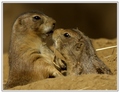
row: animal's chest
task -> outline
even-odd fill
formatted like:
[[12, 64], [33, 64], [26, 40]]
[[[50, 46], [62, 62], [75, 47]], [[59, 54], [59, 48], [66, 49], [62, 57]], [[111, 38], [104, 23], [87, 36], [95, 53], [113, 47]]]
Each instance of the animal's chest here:
[[54, 53], [45, 45], [40, 45], [40, 50], [41, 54], [46, 60], [51, 62], [52, 61], [54, 60]]

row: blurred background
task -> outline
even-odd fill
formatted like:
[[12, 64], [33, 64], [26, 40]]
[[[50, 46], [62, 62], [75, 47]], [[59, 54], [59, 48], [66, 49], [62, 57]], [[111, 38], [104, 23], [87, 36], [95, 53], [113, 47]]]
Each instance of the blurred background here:
[[42, 11], [42, 12], [56, 20], [57, 24], [56, 25], [56, 29], [59, 28], [78, 28], [86, 35], [91, 38], [96, 39], [101, 38], [105, 38], [112, 39], [117, 38], [117, 3], [3, 3], [3, 46], [4, 52], [8, 52], [9, 45], [11, 32], [13, 23], [18, 16], [23, 13], [32, 10], [37, 10]]

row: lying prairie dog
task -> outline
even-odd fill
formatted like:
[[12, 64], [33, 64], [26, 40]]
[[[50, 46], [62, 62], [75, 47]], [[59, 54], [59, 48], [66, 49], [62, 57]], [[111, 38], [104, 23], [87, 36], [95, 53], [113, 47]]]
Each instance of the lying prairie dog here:
[[91, 73], [106, 74], [112, 74], [111, 70], [104, 64], [105, 63], [101, 61], [96, 54], [96, 53], [91, 42], [89, 38], [82, 33], [82, 32], [77, 29], [56, 29], [53, 34], [52, 36], [54, 43], [55, 51], [59, 52], [59, 53], [62, 57], [62, 58], [56, 55], [56, 57], [60, 59], [67, 64], [67, 75], [74, 75], [87, 74]]

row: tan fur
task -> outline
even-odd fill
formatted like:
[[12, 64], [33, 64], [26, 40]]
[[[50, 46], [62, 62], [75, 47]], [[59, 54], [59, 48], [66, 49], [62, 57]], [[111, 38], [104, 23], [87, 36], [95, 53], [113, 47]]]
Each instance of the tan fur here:
[[[54, 46], [56, 51], [60, 53], [58, 54], [61, 56], [56, 55], [57, 58], [63, 60], [67, 65], [67, 75], [74, 75], [87, 74], [91, 73], [106, 74], [112, 74], [112, 73], [108, 67], [98, 58], [96, 54], [93, 46], [89, 38], [82, 33], [82, 32], [77, 29], [56, 29], [54, 32], [52, 37], [54, 41]], [[60, 63], [61, 65], [61, 63], [59, 60], [57, 64]]]
[[[55, 24], [55, 20], [51, 18], [40, 12], [36, 11], [34, 12], [28, 12], [18, 17], [13, 26], [9, 51], [9, 64], [10, 68], [9, 73], [9, 78], [6, 85], [5, 84], [5, 88], [10, 88], [18, 85], [22, 85], [38, 80], [44, 79], [52, 76], [53, 77], [61, 76], [62, 74], [55, 68], [53, 63], [54, 59], [54, 55], [52, 51], [46, 46], [45, 40], [48, 35], [47, 33], [54, 29]], [[40, 17], [40, 20], [39, 18], [37, 19], [33, 18], [36, 16]]]

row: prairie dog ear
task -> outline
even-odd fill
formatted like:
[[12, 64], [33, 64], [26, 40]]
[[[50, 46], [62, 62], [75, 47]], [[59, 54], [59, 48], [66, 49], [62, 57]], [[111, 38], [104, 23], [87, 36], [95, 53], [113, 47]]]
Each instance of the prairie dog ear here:
[[24, 23], [23, 19], [19, 18], [18, 21], [19, 25], [22, 25], [20, 26], [24, 25]]
[[82, 51], [83, 47], [84, 47], [84, 43], [82, 42], [80, 42], [75, 45], [75, 50], [78, 51]]

